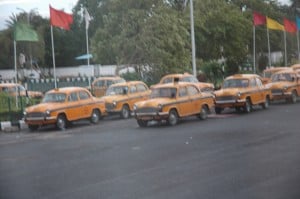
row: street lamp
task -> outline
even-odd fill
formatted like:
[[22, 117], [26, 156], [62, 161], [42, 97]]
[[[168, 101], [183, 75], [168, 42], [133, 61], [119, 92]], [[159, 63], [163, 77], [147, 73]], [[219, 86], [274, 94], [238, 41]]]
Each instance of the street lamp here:
[[[193, 7], [193, 0], [189, 0], [190, 1], [190, 21], [191, 33], [191, 37], [192, 53], [192, 62], [193, 70], [193, 74], [196, 78], [197, 73], [196, 68], [195, 49], [195, 41], [194, 28], [194, 24]], [[185, 0], [184, 4], [185, 8], [188, 0], [186, 0]]]

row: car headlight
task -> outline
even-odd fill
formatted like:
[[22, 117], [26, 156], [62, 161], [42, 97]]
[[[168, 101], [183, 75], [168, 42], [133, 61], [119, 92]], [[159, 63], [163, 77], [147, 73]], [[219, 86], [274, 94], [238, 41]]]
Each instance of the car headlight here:
[[160, 103], [158, 106], [158, 111], [161, 112], [163, 107]]
[[51, 114], [50, 110], [46, 110], [45, 113], [46, 116], [50, 116], [50, 112]]
[[133, 110], [136, 111], [138, 107], [137, 106], [135, 103], [133, 106]]
[[285, 91], [289, 88], [286, 86], [282, 88], [284, 89], [283, 90]]
[[118, 104], [116, 103], [118, 102], [114, 101], [112, 103], [114, 107]]
[[241, 95], [241, 93], [239, 91], [237, 94], [237, 97], [240, 97]]
[[26, 116], [27, 114], [26, 110], [25, 112], [24, 110], [23, 115]]

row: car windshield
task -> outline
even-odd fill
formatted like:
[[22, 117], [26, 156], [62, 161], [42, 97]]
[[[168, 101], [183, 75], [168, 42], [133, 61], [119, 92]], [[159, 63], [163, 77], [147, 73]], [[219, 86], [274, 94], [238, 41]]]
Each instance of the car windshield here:
[[123, 95], [127, 94], [128, 90], [128, 87], [126, 86], [111, 86], [111, 88], [110, 86], [106, 92], [106, 95]]
[[267, 71], [263, 73], [263, 77], [267, 78], [271, 78], [271, 77], [273, 73], [271, 71]]
[[64, 102], [66, 98], [66, 94], [64, 93], [47, 93], [44, 97], [42, 101], [42, 102], [46, 103], [47, 102]]
[[287, 73], [281, 73], [279, 74], [274, 74], [272, 77], [272, 82], [288, 81], [292, 82], [294, 80], [291, 74]]
[[249, 80], [247, 79], [227, 79], [229, 80], [225, 80], [223, 84], [223, 88], [237, 88], [248, 87], [249, 84]]
[[153, 90], [152, 88], [151, 97], [152, 98], [161, 98], [159, 97], [168, 98], [174, 98], [176, 96], [177, 90], [176, 88], [154, 88]]

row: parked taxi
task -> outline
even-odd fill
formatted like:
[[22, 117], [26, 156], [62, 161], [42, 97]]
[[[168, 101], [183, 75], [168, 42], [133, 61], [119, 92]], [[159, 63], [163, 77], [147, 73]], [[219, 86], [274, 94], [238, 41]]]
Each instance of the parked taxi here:
[[151, 87], [152, 92], [150, 99], [136, 103], [135, 102], [134, 109], [134, 114], [138, 124], [141, 127], [146, 127], [149, 121], [161, 121], [165, 120], [170, 125], [176, 125], [179, 119], [184, 117], [196, 115], [202, 120], [206, 119], [208, 114], [214, 105], [214, 97], [212, 93], [205, 92], [201, 92], [199, 88], [196, 83], [182, 82], [174, 82], [176, 83], [160, 84]]
[[184, 74], [169, 74], [162, 77], [159, 83], [159, 84], [174, 83], [174, 80], [177, 79], [180, 81], [178, 82], [189, 82], [196, 83], [199, 88], [203, 91], [206, 92], [204, 91], [210, 92], [214, 91], [214, 85], [212, 83], [200, 82], [199, 82], [197, 78], [191, 74], [187, 73], [182, 73]]
[[300, 81], [299, 76], [298, 76], [296, 71], [289, 69], [290, 70], [286, 70], [280, 71], [272, 75], [271, 79], [271, 83], [268, 84], [272, 92], [272, 100], [279, 100], [284, 99], [288, 102], [296, 103], [298, 97], [300, 93]]
[[150, 95], [151, 91], [145, 83], [141, 81], [129, 81], [127, 82], [119, 83], [111, 85], [107, 90], [105, 96], [101, 97], [105, 102], [106, 112], [111, 115], [114, 114], [119, 114], [121, 118], [125, 119], [129, 118], [133, 109], [133, 106], [136, 102], [148, 99]]
[[43, 97], [43, 93], [38, 91], [30, 91], [26, 90], [24, 86], [20, 84], [16, 83], [0, 83], [0, 92], [4, 92], [11, 96], [19, 96], [33, 98], [41, 98]]
[[279, 71], [288, 69], [291, 67], [268, 67], [270, 68], [266, 68], [264, 71], [263, 69], [262, 80], [264, 84], [271, 82], [271, 76], [275, 73]]
[[111, 85], [117, 83], [125, 82], [125, 79], [122, 78], [118, 76], [108, 76], [104, 77], [100, 77], [94, 80], [91, 85], [91, 91], [93, 95], [97, 97], [101, 97], [105, 95], [107, 88]]
[[271, 90], [267, 86], [263, 84], [260, 76], [253, 74], [238, 74], [231, 76], [227, 77], [224, 81], [221, 89], [215, 92], [215, 113], [219, 114], [226, 108], [235, 108], [238, 112], [241, 108], [247, 113], [251, 112], [253, 105], [260, 105], [265, 109], [269, 107], [271, 96]]
[[55, 124], [58, 129], [62, 130], [66, 128], [72, 121], [83, 119], [90, 119], [92, 123], [97, 123], [105, 113], [105, 108], [104, 101], [100, 99], [93, 96], [87, 89], [79, 87], [65, 87], [51, 90], [46, 93], [41, 103], [30, 107], [26, 108], [24, 114], [24, 118], [25, 122], [30, 130], [35, 130], [42, 126], [51, 124]]

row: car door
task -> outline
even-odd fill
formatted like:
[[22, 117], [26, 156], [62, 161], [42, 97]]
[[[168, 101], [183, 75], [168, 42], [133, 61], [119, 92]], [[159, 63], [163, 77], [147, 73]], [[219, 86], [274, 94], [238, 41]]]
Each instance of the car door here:
[[265, 95], [266, 91], [265, 90], [265, 86], [264, 86], [262, 81], [258, 78], [254, 78], [256, 79], [256, 84], [258, 88], [259, 92], [258, 97], [258, 102], [263, 102], [265, 99]]
[[91, 116], [92, 112], [93, 105], [91, 97], [87, 91], [81, 90], [83, 91], [79, 91], [80, 107], [80, 112], [82, 116], [81, 118], [87, 118]]
[[192, 109], [191, 100], [188, 94], [188, 92], [186, 86], [181, 86], [178, 91], [177, 108], [178, 106], [179, 114], [180, 116], [184, 116], [189, 115], [189, 113], [191, 110]]
[[187, 114], [191, 115], [197, 113], [199, 113], [202, 105], [201, 94], [199, 90], [196, 86], [190, 85], [188, 87], [187, 85], [188, 96], [189, 94], [190, 104], [189, 102], [187, 109], [188, 107], [189, 113]]
[[67, 103], [67, 107], [65, 112], [67, 116], [68, 120], [70, 120], [71, 121], [80, 119], [81, 115], [81, 106], [79, 101], [78, 92], [74, 91], [75, 92], [72, 92], [68, 95], [66, 105]]

